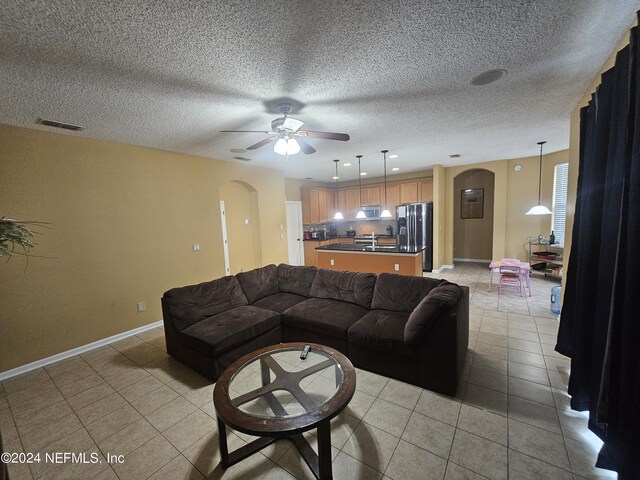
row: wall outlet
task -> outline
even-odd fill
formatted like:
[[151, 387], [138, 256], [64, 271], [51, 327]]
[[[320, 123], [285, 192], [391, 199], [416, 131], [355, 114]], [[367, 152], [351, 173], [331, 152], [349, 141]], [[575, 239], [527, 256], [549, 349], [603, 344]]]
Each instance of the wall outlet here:
[[330, 265], [333, 266], [335, 265], [335, 263], [334, 259], [330, 259]]
[[244, 221], [245, 225], [249, 225], [250, 224], [250, 220], [251, 219], [248, 218], [244, 219]]
[[193, 251], [196, 252], [200, 251], [200, 245], [198, 244], [193, 244], [192, 247]]
[[146, 308], [145, 302], [138, 302], [137, 305], [137, 312], [143, 312], [147, 309]]
[[282, 234], [280, 234], [280, 239], [283, 240], [284, 239], [284, 235]]
[[394, 269], [395, 271], [399, 271], [400, 269], [399, 264], [394, 264]]

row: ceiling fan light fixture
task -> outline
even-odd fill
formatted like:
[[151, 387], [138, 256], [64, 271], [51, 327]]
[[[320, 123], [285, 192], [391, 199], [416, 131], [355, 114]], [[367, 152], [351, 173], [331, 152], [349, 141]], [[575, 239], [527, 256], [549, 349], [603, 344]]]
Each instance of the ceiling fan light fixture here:
[[274, 146], [274, 152], [281, 155], [292, 155], [296, 154], [300, 152], [300, 146], [295, 139], [284, 138], [280, 138]]

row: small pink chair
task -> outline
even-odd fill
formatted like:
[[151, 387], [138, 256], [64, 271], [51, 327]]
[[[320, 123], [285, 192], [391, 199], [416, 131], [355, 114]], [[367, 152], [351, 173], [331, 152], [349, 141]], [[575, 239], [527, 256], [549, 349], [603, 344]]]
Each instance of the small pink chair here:
[[499, 292], [501, 295], [503, 285], [508, 286], [513, 286], [517, 288], [521, 297], [522, 295], [522, 288], [521, 269], [518, 265], [512, 264], [504, 264], [504, 260], [500, 262], [503, 263], [499, 268]]

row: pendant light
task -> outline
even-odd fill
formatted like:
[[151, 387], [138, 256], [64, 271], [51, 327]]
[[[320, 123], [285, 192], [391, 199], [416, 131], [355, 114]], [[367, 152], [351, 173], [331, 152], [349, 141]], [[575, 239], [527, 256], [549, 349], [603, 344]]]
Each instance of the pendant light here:
[[336, 159], [332, 161], [336, 162], [335, 163], [335, 176], [334, 178], [336, 182], [335, 200], [336, 202], [336, 211], [333, 218], [335, 220], [343, 220], [344, 218], [343, 214], [340, 212], [339, 205], [338, 178], [339, 180], [338, 171], [338, 165], [339, 159]]
[[525, 215], [542, 215], [553, 214], [546, 206], [541, 205], [541, 189], [542, 167], [542, 154], [543, 146], [547, 141], [542, 141], [537, 143], [540, 145], [539, 175], [539, 188], [538, 203], [529, 210]]
[[356, 216], [356, 219], [366, 219], [366, 215], [362, 207], [361, 197], [362, 193], [361, 180], [362, 176], [361, 171], [361, 161], [362, 155], [356, 155], [356, 158], [358, 158], [358, 162], [359, 184], [360, 207], [360, 208]]
[[392, 218], [391, 214], [387, 207], [387, 178], [386, 157], [386, 153], [388, 153], [388, 150], [382, 150], [384, 161], [384, 192], [385, 190], [384, 197], [384, 209], [380, 215], [380, 218]]

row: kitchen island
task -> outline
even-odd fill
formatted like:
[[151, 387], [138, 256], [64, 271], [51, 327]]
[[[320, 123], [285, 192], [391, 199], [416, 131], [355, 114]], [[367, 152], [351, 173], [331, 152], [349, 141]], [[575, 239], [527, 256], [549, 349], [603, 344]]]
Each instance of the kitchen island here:
[[383, 272], [407, 275], [422, 276], [422, 258], [425, 247], [382, 245], [333, 244], [316, 248], [319, 268], [365, 272], [370, 272], [378, 274]]

